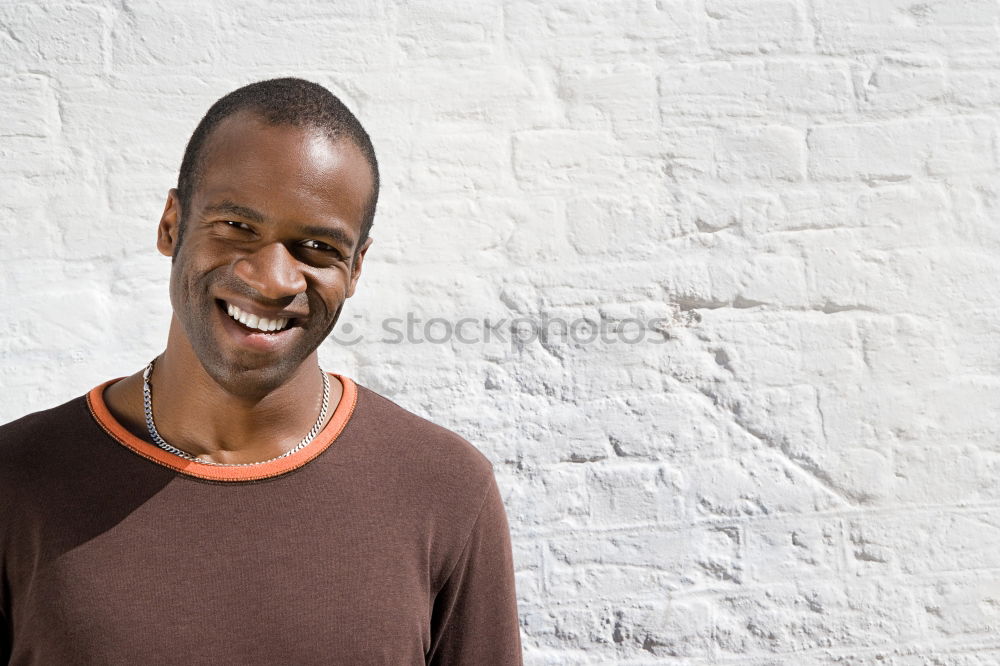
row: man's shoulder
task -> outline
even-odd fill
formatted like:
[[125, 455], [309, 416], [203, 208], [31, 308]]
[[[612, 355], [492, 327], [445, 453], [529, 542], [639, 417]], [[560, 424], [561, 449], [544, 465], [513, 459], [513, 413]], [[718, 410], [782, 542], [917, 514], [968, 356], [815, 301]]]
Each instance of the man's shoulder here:
[[85, 396], [79, 396], [54, 407], [30, 413], [0, 426], [0, 461], [25, 453], [38, 452], [40, 446], [61, 440], [66, 435], [77, 435], [88, 416]]
[[47, 487], [46, 478], [51, 480], [53, 471], [64, 468], [74, 462], [74, 443], [78, 442], [88, 428], [89, 413], [85, 397], [81, 396], [54, 407], [31, 413], [0, 426], [0, 491], [4, 494], [18, 489], [41, 488]]
[[352, 422], [362, 437], [369, 438], [373, 444], [385, 448], [386, 452], [409, 464], [436, 474], [446, 473], [484, 482], [493, 475], [493, 464], [479, 449], [462, 436], [450, 430], [412, 412], [379, 393], [358, 385], [358, 402]]
[[[341, 461], [357, 468], [356, 478], [376, 491], [380, 505], [407, 517], [406, 523], [429, 539], [433, 546], [436, 576], [450, 571], [474, 527], [486, 502], [497, 487], [493, 467], [488, 457], [461, 435], [417, 415], [376, 392], [359, 386], [355, 413], [343, 434], [348, 436], [347, 446], [341, 449]], [[440, 586], [442, 581], [435, 577], [435, 585]]]

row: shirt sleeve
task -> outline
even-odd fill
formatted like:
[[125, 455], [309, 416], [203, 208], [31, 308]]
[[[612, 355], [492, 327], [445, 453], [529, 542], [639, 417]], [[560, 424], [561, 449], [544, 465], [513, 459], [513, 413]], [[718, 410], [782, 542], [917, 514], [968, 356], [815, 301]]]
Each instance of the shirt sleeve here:
[[432, 641], [427, 660], [429, 664], [444, 666], [460, 665], [519, 666], [523, 663], [514, 579], [513, 561], [509, 528], [501, 496], [492, 473], [483, 503], [460, 558], [434, 601], [432, 619]]
[[[4, 613], [2, 605], [0, 605], [0, 664], [4, 665], [8, 664], [11, 656], [11, 638], [10, 626]], [[2, 604], [4, 598], [0, 597], [0, 604]]]
[[7, 585], [7, 581], [2, 579], [2, 566], [0, 566], [0, 589], [0, 608], [0, 665], [7, 665], [11, 658], [12, 642], [13, 638], [11, 625], [7, 613], [5, 609], [7, 601], [4, 596], [4, 589], [10, 589]]

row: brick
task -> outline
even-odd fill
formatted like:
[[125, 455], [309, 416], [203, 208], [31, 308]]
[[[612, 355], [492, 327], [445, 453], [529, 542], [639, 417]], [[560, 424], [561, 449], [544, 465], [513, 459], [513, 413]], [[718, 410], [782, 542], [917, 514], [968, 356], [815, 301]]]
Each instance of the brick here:
[[467, 133], [449, 130], [445, 125], [430, 132], [422, 132], [411, 147], [406, 173], [410, 185], [414, 191], [432, 195], [439, 195], [444, 192], [466, 193], [496, 190], [511, 184], [497, 177], [506, 172], [511, 159], [509, 141], [503, 136], [484, 138], [481, 133]]
[[[161, 173], [164, 189], [155, 193], [157, 200], [176, 182], [177, 173], [187, 140], [204, 112], [217, 95], [224, 94], [223, 87], [232, 83], [207, 83], [193, 76], [173, 74], [135, 80], [127, 77], [118, 85], [80, 87], [70, 96], [62, 98], [61, 110], [63, 139], [68, 146], [86, 147], [77, 158], [93, 160], [99, 155], [121, 156], [125, 159], [149, 159], [152, 163], [172, 166]], [[121, 123], [122, 110], [135, 108], [142, 107], [142, 119], [127, 123]], [[135, 154], [136, 146], [142, 146], [142, 158]], [[111, 132], [101, 128], [115, 128]], [[159, 209], [163, 201], [156, 202]]]
[[101, 72], [106, 57], [104, 37], [109, 21], [107, 13], [99, 8], [78, 4], [54, 3], [50, 4], [16, 2], [0, 6], [0, 25], [8, 40], [14, 43], [10, 49], [19, 62], [33, 70], [85, 72], [92, 76]]
[[914, 592], [926, 615], [925, 621], [930, 638], [981, 638], [990, 639], [994, 637], [999, 616], [997, 609], [1000, 604], [1000, 588], [990, 580], [960, 580], [951, 579], [920, 587]]
[[613, 138], [606, 133], [596, 132], [583, 135], [574, 132], [559, 130], [541, 130], [517, 133], [514, 138], [514, 173], [519, 180], [544, 190], [584, 184], [605, 186], [615, 181], [622, 169], [622, 160]]
[[716, 169], [713, 157], [716, 150], [716, 132], [710, 128], [702, 127], [690, 127], [676, 128], [672, 127], [664, 129], [659, 138], [659, 149], [665, 159], [663, 166], [666, 177], [675, 182], [689, 184], [707, 179], [714, 175]]
[[[1000, 536], [1000, 526], [989, 511], [972, 509], [952, 510], [945, 514], [941, 510], [925, 509], [903, 513], [899, 512], [885, 516], [859, 516], [846, 522], [845, 529], [848, 536], [848, 565], [858, 576], [911, 575], [949, 574], [962, 571], [992, 570], [997, 568], [1000, 557], [997, 547]], [[917, 552], [922, 553], [919, 558], [911, 556]]]
[[[111, 34], [113, 68], [125, 76], [136, 76], [143, 67], [147, 73], [151, 67], [183, 67], [204, 66], [220, 55], [218, 40], [211, 35], [222, 34], [220, 23], [215, 14], [203, 11], [203, 7], [192, 0], [182, 0], [167, 7], [159, 0], [146, 0], [117, 15]], [[246, 44], [235, 55], [247, 50]]]
[[17, 182], [16, 187], [12, 187], [0, 194], [0, 245], [3, 249], [6, 260], [22, 269], [2, 272], [13, 291], [4, 290], [4, 293], [18, 293], [23, 290], [29, 290], [39, 275], [29, 268], [31, 261], [38, 261], [40, 265], [45, 264], [54, 277], [60, 273], [58, 264], [47, 263], [46, 260], [61, 256], [58, 243], [59, 230], [55, 220], [45, 212], [45, 201], [49, 193], [46, 189], [59, 180], [39, 178], [36, 183], [17, 172], [4, 174], [5, 180]]
[[626, 608], [604, 610], [601, 615], [602, 626], [610, 629], [612, 643], [619, 645], [624, 655], [639, 659], [704, 658], [711, 654], [710, 629], [713, 612], [711, 605], [702, 600], [687, 599], [637, 604]]
[[[990, 451], [998, 451], [995, 435], [995, 423], [989, 416], [1000, 400], [994, 392], [997, 383], [992, 378], [972, 374], [928, 381], [926, 390], [907, 398], [902, 389], [902, 385], [897, 385], [888, 390], [888, 395], [903, 401], [901, 405], [912, 406], [914, 415], [920, 415], [907, 425], [897, 422], [892, 424], [904, 429], [901, 431], [919, 438], [924, 433], [931, 434], [946, 433], [956, 441], [973, 443]], [[971, 404], [977, 405], [977, 409], [971, 410], [966, 407]], [[901, 409], [901, 415], [907, 413]]]
[[547, 525], [580, 526], [587, 523], [589, 491], [586, 480], [586, 471], [578, 465], [572, 465], [567, 468], [563, 466], [547, 469], [513, 485], [511, 495], [505, 498], [505, 505], [512, 522], [524, 528], [534, 525]]
[[[597, 540], [581, 540], [571, 537], [549, 538], [549, 566], [552, 573], [551, 584], [564, 584], [575, 590], [577, 580], [572, 572], [581, 570], [582, 565], [601, 565], [606, 572], [615, 571], [618, 576], [641, 569], [648, 575], [653, 575], [669, 590], [734, 588], [738, 586], [742, 577], [741, 551], [742, 535], [738, 526], [723, 523], [715, 526], [693, 527], [678, 531], [649, 528], [622, 534], [608, 534]], [[635, 598], [636, 589], [618, 588], [608, 596], [615, 599]], [[663, 587], [648, 590], [655, 594]]]
[[663, 133], [663, 152], [666, 158], [665, 169], [668, 177], [678, 182], [687, 182], [709, 178], [716, 178], [725, 183], [738, 183], [748, 181], [801, 181], [805, 174], [806, 151], [802, 133], [797, 129], [781, 126], [744, 126], [719, 130], [699, 127], [672, 128]]
[[904, 112], [931, 106], [942, 101], [946, 93], [945, 69], [944, 62], [939, 57], [913, 56], [886, 56], [870, 67], [858, 67], [854, 72], [855, 89], [859, 108], [865, 111], [883, 111]]
[[590, 59], [629, 53], [647, 43], [658, 53], [689, 53], [700, 48], [698, 36], [699, 21], [692, 3], [685, 0], [668, 0], [661, 2], [647, 0], [624, 6], [599, 3], [577, 3], [569, 0], [540, 4], [524, 0], [515, 0], [504, 5], [505, 36], [511, 49], [525, 58], [568, 57]]
[[575, 66], [567, 71], [560, 72], [558, 92], [560, 97], [568, 105], [568, 116], [575, 126], [581, 126], [580, 118], [597, 117], [595, 128], [608, 121], [617, 130], [629, 127], [644, 128], [654, 122], [657, 116], [655, 76], [651, 67], [635, 63], [619, 63], [614, 65], [592, 66]]
[[676, 523], [685, 517], [681, 490], [684, 484], [682, 476], [675, 470], [665, 465], [626, 463], [603, 463], [588, 469], [587, 485], [590, 491], [590, 523], [596, 527], [654, 523]]
[[[498, 224], [484, 216], [479, 202], [461, 193], [436, 193], [432, 195], [408, 200], [399, 212], [404, 214], [418, 234], [421, 251], [427, 257], [434, 257], [435, 262], [463, 261], [471, 247], [481, 251], [481, 260], [487, 260], [491, 248], [499, 249], [512, 229], [509, 221], [505, 224]], [[445, 229], [460, 229], [464, 239], [469, 243], [459, 253]], [[373, 235], [378, 239], [373, 228]]]
[[731, 53], [745, 54], [803, 50], [809, 46], [810, 32], [804, 14], [804, 8], [796, 2], [781, 0], [756, 0], [749, 2], [734, 0], [708, 0], [705, 4], [705, 10], [709, 18], [709, 44], [715, 49]]
[[[848, 68], [838, 62], [828, 63], [796, 59], [792, 60], [742, 61], [738, 60], [678, 65], [661, 70], [659, 77], [660, 111], [665, 120], [675, 116], [706, 116], [714, 118], [751, 117], [765, 117], [790, 113], [843, 114], [851, 110], [852, 87]], [[801, 95], [804, 86], [809, 86], [811, 95]]]
[[655, 205], [646, 198], [635, 201], [623, 201], [620, 197], [595, 196], [583, 198], [576, 198], [566, 203], [568, 238], [574, 249], [582, 255], [618, 255], [627, 254], [633, 257], [645, 250], [652, 252], [663, 242], [676, 234], [676, 228], [671, 211]]
[[754, 456], [745, 456], [736, 460], [718, 460], [708, 462], [686, 469], [686, 484], [693, 514], [705, 518], [730, 518], [791, 513], [809, 513], [821, 507], [828, 508], [839, 505], [835, 498], [831, 499], [828, 492], [808, 475], [774, 454], [763, 452]]
[[979, 108], [995, 106], [1000, 103], [1000, 56], [987, 56], [979, 55], [967, 57], [957, 56], [949, 59], [949, 68], [946, 85], [947, 96], [963, 108]]
[[60, 121], [56, 96], [51, 87], [51, 79], [34, 74], [22, 77], [11, 77], [0, 80], [7, 98], [8, 115], [0, 130], [0, 137], [19, 137], [35, 139], [43, 139], [55, 136], [59, 131]]
[[985, 465], [979, 450], [972, 445], [956, 445], [943, 442], [930, 444], [914, 443], [896, 448], [893, 462], [894, 480], [893, 499], [899, 503], [923, 504], [929, 496], [939, 503], [958, 504], [979, 499], [982, 490], [993, 486], [993, 476]]
[[627, 27], [626, 36], [630, 39], [650, 44], [658, 55], [667, 55], [677, 58], [685, 58], [695, 54], [707, 53], [707, 46], [705, 42], [705, 17], [697, 3], [686, 0], [640, 0], [636, 5], [635, 22]]
[[890, 318], [881, 318], [859, 322], [859, 337], [864, 347], [864, 361], [870, 377], [876, 381], [898, 382], [919, 373], [928, 378], [946, 378], [952, 373], [958, 362], [956, 345], [947, 326], [941, 323], [905, 315], [900, 315]]
[[[563, 116], [556, 88], [555, 77], [544, 67], [535, 63], [512, 69], [501, 62], [474, 60], [463, 65], [461, 76], [457, 78], [455, 71], [418, 60], [402, 72], [395, 69], [377, 73], [379, 85], [372, 88], [365, 68], [360, 71], [338, 71], [331, 81], [358, 93], [363, 104], [366, 127], [370, 124], [373, 137], [382, 136], [399, 144], [400, 148], [385, 151], [386, 159], [399, 159], [412, 140], [410, 132], [399, 132], [400, 127], [410, 128], [414, 118], [424, 119], [429, 124], [440, 122], [463, 130], [484, 132], [493, 136], [497, 127], [550, 127], [558, 123]], [[456, 85], [461, 86], [462, 94], [455, 96]]]
[[489, 8], [473, 4], [463, 5], [443, 5], [425, 0], [395, 7], [396, 33], [399, 45], [409, 58], [419, 57], [432, 59], [445, 58], [465, 58], [483, 56], [493, 50], [500, 36], [498, 26], [502, 25], [502, 9], [499, 5]]
[[[147, 153], [141, 156], [126, 154], [111, 155], [102, 166], [107, 191], [117, 193], [110, 201], [112, 212], [130, 216], [146, 223], [135, 226], [148, 232], [144, 238], [152, 240], [162, 207], [166, 201], [168, 189], [176, 184], [176, 174], [172, 179], [169, 174], [179, 169], [179, 164], [171, 160], [161, 160]], [[153, 202], [161, 199], [159, 210]]]
[[997, 47], [993, 26], [1000, 12], [996, 4], [988, 0], [969, 0], [964, 2], [947, 4], [913, 3], [908, 0], [885, 0], [875, 3], [864, 0], [821, 0], [815, 4], [814, 12], [817, 46], [821, 52], [830, 54], [877, 53], [891, 50], [910, 51], [938, 51], [962, 53], [967, 52], [996, 51]]
[[[743, 381], [749, 382], [762, 389], [749, 397], [761, 397], [761, 404], [794, 404], [799, 410], [815, 404], [815, 389], [810, 386], [822, 377], [830, 377], [838, 382], [863, 370], [863, 359], [859, 356], [857, 334], [849, 321], [834, 321], [820, 314], [801, 315], [772, 313], [764, 322], [749, 308], [720, 308], [703, 311], [703, 323], [709, 323], [714, 329], [713, 347], [723, 349], [732, 371]], [[808, 428], [808, 437], [816, 438], [818, 423], [814, 428], [811, 409], [807, 420], [804, 413], [799, 422], [801, 428]]]
[[980, 170], [993, 170], [997, 164], [993, 144], [996, 127], [995, 121], [983, 118], [962, 119], [919, 120], [817, 127], [811, 130], [807, 137], [810, 177], [817, 179], [843, 179], [858, 178], [875, 181], [899, 181], [925, 174], [940, 175]]
[[834, 581], [843, 577], [845, 572], [843, 526], [841, 520], [833, 518], [816, 520], [811, 517], [800, 517], [794, 520], [760, 521], [745, 529], [744, 566], [749, 582], [764, 584], [780, 584], [791, 579], [805, 579]]
[[794, 257], [770, 256], [753, 257], [745, 269], [743, 285], [740, 292], [741, 298], [751, 301], [783, 306], [804, 306], [807, 300], [807, 288], [805, 278], [805, 267], [801, 259]]
[[882, 646], [889, 648], [898, 643], [919, 636], [914, 625], [918, 610], [913, 593], [909, 590], [887, 582], [866, 582], [832, 585], [818, 583], [778, 584], [759, 589], [725, 595], [718, 600], [720, 610], [714, 635], [720, 649], [720, 656], [736, 658], [742, 655], [770, 652], [776, 654], [837, 646], [868, 647]]
[[806, 155], [802, 133], [794, 128], [779, 126], [763, 126], [759, 127], [742, 127], [723, 132], [719, 139], [717, 158], [720, 179], [725, 182], [738, 182], [743, 180], [782, 181], [798, 181], [804, 179]]
[[[722, 455], [725, 450], [725, 425], [700, 394], [677, 391], [669, 393], [652, 393], [615, 399], [605, 398], [588, 406], [588, 411], [592, 413], [597, 425], [605, 435], [614, 455], [624, 460], [644, 461], [667, 461], [687, 465], [701, 456]], [[673, 415], [669, 422], [664, 422], [660, 415], [668, 413]]]

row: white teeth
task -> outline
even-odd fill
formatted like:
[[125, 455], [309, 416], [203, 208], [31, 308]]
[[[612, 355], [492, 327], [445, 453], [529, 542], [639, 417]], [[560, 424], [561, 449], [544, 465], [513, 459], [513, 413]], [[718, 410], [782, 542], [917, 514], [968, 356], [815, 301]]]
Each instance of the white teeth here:
[[256, 329], [265, 332], [281, 330], [287, 327], [289, 319], [281, 317], [273, 319], [262, 317], [244, 312], [234, 305], [227, 303], [227, 313], [234, 319], [247, 327]]

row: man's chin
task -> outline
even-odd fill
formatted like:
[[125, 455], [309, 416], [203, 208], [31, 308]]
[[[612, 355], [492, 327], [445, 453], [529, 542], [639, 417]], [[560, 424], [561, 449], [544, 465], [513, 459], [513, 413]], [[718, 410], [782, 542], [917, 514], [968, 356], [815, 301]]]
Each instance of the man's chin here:
[[202, 324], [186, 332], [192, 350], [208, 376], [228, 393], [249, 399], [259, 399], [274, 391], [293, 378], [304, 362], [312, 356], [322, 340], [307, 326], [298, 325], [277, 334], [269, 333], [254, 334], [230, 319], [216, 307], [213, 312], [201, 318]]
[[293, 377], [306, 358], [293, 360], [286, 358], [277, 360], [254, 354], [238, 354], [228, 359], [203, 359], [202, 365], [207, 373], [216, 383], [230, 394], [249, 399], [259, 399], [279, 388]]

